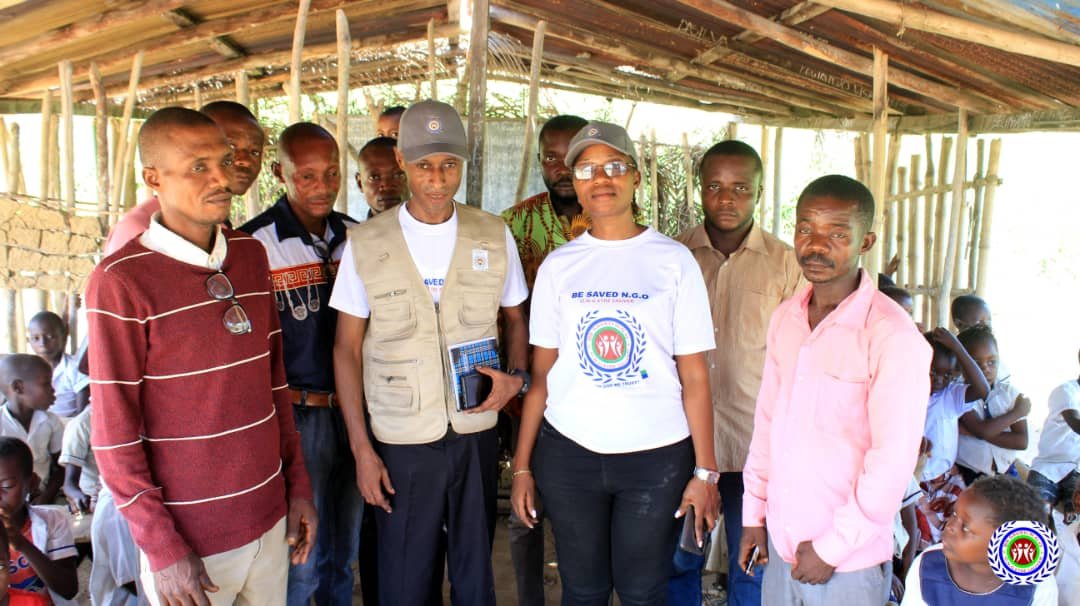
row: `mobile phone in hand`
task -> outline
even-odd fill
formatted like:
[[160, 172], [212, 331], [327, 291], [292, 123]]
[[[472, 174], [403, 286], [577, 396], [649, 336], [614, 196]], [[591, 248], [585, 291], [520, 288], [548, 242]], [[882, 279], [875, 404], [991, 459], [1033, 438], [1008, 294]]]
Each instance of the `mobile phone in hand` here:
[[753, 569], [760, 554], [760, 549], [756, 544], [750, 553], [748, 558], [746, 567], [744, 571], [746, 575], [752, 576], [753, 572]]

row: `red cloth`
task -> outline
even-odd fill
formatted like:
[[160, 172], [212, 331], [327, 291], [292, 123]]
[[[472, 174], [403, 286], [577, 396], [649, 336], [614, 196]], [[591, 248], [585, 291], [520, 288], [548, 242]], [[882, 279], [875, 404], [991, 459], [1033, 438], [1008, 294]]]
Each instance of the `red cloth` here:
[[48, 596], [41, 594], [14, 589], [8, 589], [9, 602], [9, 606], [51, 606], [51, 601]]
[[300, 450], [285, 378], [278, 314], [271, 292], [269, 268], [264, 247], [248, 235], [225, 229], [229, 247], [222, 267], [252, 324], [252, 332], [237, 336], [224, 329], [223, 315], [233, 303], [211, 299], [205, 282], [215, 271], [190, 265], [145, 248], [136, 238], [100, 263], [92, 275], [87, 290], [92, 401], [92, 442], [102, 478], [114, 494], [117, 507], [129, 523], [134, 541], [147, 554], [152, 570], [160, 570], [192, 551], [203, 557], [237, 548], [265, 534], [287, 511], [287, 498], [311, 498], [311, 489]]
[[[47, 596], [47, 588], [45, 584], [23, 553], [12, 546], [9, 550], [9, 573], [8, 582], [11, 590], [23, 592], [27, 594]], [[28, 543], [32, 543], [31, 528], [31, 521], [28, 515], [21, 533]]]

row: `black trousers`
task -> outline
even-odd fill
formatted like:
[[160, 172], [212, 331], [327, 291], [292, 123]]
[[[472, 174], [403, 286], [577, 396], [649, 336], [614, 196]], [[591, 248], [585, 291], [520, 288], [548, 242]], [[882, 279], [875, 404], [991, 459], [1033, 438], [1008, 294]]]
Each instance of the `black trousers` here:
[[495, 604], [494, 582], [491, 561], [491, 551], [496, 521], [497, 471], [497, 436], [494, 429], [461, 436], [452, 432], [438, 441], [421, 445], [395, 445], [376, 443], [377, 450], [387, 468], [395, 493], [390, 498], [392, 513], [376, 510], [378, 542], [379, 600], [381, 606], [424, 606], [430, 602], [432, 585], [436, 577], [441, 578], [444, 562], [442, 545], [445, 539], [445, 561], [451, 587], [451, 604], [483, 606]]
[[694, 455], [691, 440], [687, 438], [674, 444], [650, 450], [616, 454], [600, 454], [587, 449], [560, 433], [545, 421], [542, 425], [532, 459], [536, 483], [552, 526], [563, 587], [562, 606], [608, 606], [613, 588], [624, 606], [664, 606], [667, 602], [667, 584], [673, 572], [673, 557], [682, 520], [673, 518], [693, 469]]

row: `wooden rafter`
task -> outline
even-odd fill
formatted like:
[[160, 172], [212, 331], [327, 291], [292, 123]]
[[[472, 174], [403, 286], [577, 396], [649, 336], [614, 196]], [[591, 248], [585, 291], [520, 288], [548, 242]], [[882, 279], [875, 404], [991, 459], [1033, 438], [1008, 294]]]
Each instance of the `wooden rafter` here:
[[[754, 31], [792, 49], [849, 70], [869, 76], [873, 74], [873, 59], [839, 48], [802, 32], [772, 21], [753, 12], [721, 0], [679, 0], [680, 3], [745, 29]], [[890, 82], [898, 87], [960, 107], [982, 110], [994, 109], [993, 105], [976, 96], [898, 69], [891, 72]]]
[[[217, 53], [229, 59], [235, 59], [247, 55], [247, 52], [228, 36], [224, 35], [220, 36], [214, 36], [207, 41], [209, 46]], [[179, 28], [183, 31], [185, 31], [197, 25], [203, 21], [182, 8], [177, 8], [165, 14], [166, 18], [173, 22]]]

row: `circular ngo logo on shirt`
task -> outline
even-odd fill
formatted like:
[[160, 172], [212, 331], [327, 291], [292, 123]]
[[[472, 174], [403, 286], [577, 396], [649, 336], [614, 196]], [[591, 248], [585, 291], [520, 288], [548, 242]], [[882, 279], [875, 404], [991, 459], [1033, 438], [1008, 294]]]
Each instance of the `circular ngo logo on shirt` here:
[[1053, 532], [1046, 525], [1033, 521], [1011, 521], [1003, 524], [992, 534], [988, 549], [988, 561], [995, 575], [1005, 582], [1015, 585], [1033, 585], [1051, 578], [1061, 560], [1061, 549]]
[[577, 341], [580, 367], [587, 376], [605, 385], [630, 381], [643, 378], [639, 368], [645, 344], [644, 330], [632, 315], [622, 310], [616, 310], [613, 316], [599, 317], [599, 311], [592, 311], [584, 315], [579, 323], [577, 331]]

